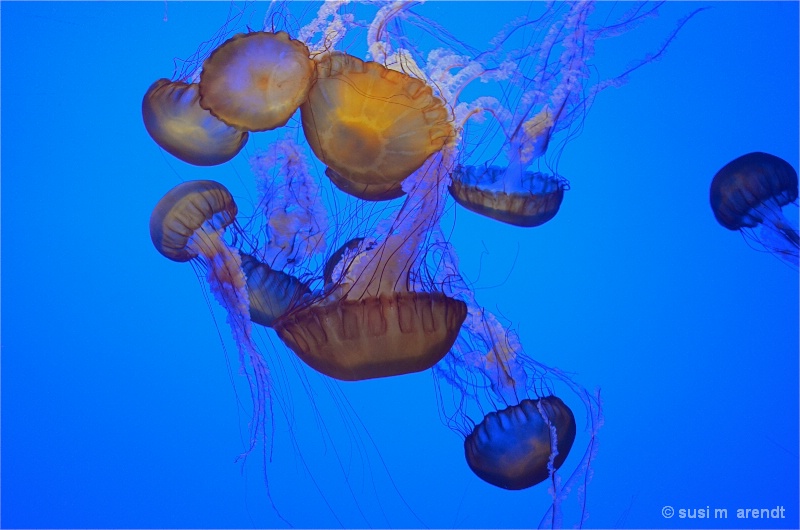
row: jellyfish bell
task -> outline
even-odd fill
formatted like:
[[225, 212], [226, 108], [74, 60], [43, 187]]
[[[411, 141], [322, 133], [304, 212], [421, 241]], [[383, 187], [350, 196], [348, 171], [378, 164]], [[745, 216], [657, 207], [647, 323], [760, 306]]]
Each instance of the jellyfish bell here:
[[[426, 370], [438, 362], [447, 352], [455, 340], [467, 312], [464, 303], [436, 292], [417, 292], [409, 290], [401, 284], [395, 285], [397, 266], [405, 268], [407, 255], [395, 256], [385, 243], [378, 245], [359, 237], [344, 244], [329, 260], [325, 269], [325, 281], [333, 290], [329, 297], [290, 312], [274, 324], [280, 338], [307, 364], [321, 373], [341, 380], [352, 381], [406, 374]], [[383, 271], [386, 281], [371, 281], [374, 271]], [[347, 283], [357, 269], [362, 269], [353, 285]]]
[[[509, 180], [506, 176], [509, 169], [496, 166], [460, 166], [453, 172], [449, 192], [458, 204], [474, 212], [508, 224], [524, 227], [532, 227], [539, 226], [551, 220], [558, 212], [564, 197], [564, 191], [570, 188], [567, 180], [557, 176], [538, 172], [526, 171], [521, 175]], [[508, 182], [517, 182], [510, 190]]]
[[[796, 222], [785, 215], [781, 209], [790, 204], [797, 204], [798, 194], [798, 179], [796, 170], [785, 160], [767, 153], [753, 152], [742, 156], [728, 163], [714, 175], [710, 188], [710, 201], [713, 213], [719, 224], [732, 231], [738, 231], [760, 243], [769, 250], [792, 264], [797, 265], [800, 239]], [[752, 230], [760, 226], [760, 236]]]
[[466, 460], [470, 468], [478, 477], [491, 484], [505, 489], [516, 490], [528, 488], [547, 479], [553, 471], [559, 469], [568, 455], [576, 436], [576, 425], [573, 413], [558, 397], [548, 396], [534, 400], [526, 399], [505, 409], [487, 414], [467, 437], [464, 443]]
[[338, 189], [347, 194], [365, 201], [380, 201], [391, 200], [400, 197], [405, 194], [399, 183], [379, 184], [362, 184], [351, 181], [343, 177], [337, 172], [331, 168], [326, 168], [325, 174]]
[[234, 222], [239, 209], [229, 191], [220, 183], [208, 180], [185, 181], [174, 187], [158, 202], [151, 215], [150, 222], [151, 239], [156, 249], [164, 256], [173, 261], [180, 262], [189, 261], [201, 255], [210, 259], [220, 253], [222, 243], [221, 234], [227, 226]]
[[343, 300], [335, 304], [313, 305], [278, 320], [275, 326], [281, 339], [307, 364], [319, 372], [339, 380], [354, 381], [420, 372], [430, 368], [444, 356], [455, 339], [465, 311], [453, 300], [440, 293], [418, 293], [414, 292], [372, 297], [359, 301]]
[[798, 200], [798, 179], [796, 171], [784, 160], [768, 153], [754, 152], [737, 158], [727, 164], [717, 172], [712, 180], [710, 191], [710, 201], [716, 220], [725, 228], [735, 231], [745, 227], [754, 227], [763, 222], [765, 215], [758, 211], [760, 207], [773, 205], [779, 208]]
[[204, 63], [199, 85], [200, 97], [200, 106], [227, 124], [243, 130], [254, 131], [271, 130], [285, 125], [306, 98], [315, 75], [314, 64], [310, 58], [308, 48], [299, 41], [291, 39], [286, 32], [253, 32], [236, 35], [215, 49]]
[[253, 322], [266, 327], [272, 327], [274, 321], [293, 307], [300, 303], [304, 296], [310, 295], [310, 291], [307, 285], [293, 276], [282, 271], [273, 269], [250, 254], [240, 252], [242, 269], [247, 281], [247, 287], [249, 302], [250, 317]]
[[161, 79], [150, 85], [142, 101], [142, 115], [144, 124], [151, 138], [162, 148], [177, 158], [193, 165], [204, 166], [218, 165], [230, 160], [240, 152], [248, 140], [248, 133], [229, 126], [213, 116], [199, 105], [199, 92], [197, 84]]
[[301, 110], [303, 130], [311, 149], [320, 160], [335, 172], [334, 182], [342, 189], [341, 181], [346, 180], [356, 186], [382, 186], [393, 189], [422, 165], [434, 153], [440, 150], [451, 138], [453, 129], [442, 101], [433, 95], [431, 88], [422, 81], [374, 62], [366, 62], [345, 53], [333, 52], [323, 54], [316, 59], [316, 79]]
[[564, 198], [564, 191], [569, 189], [569, 182], [564, 178], [548, 173], [526, 170], [530, 163], [546, 154], [555, 121], [546, 107], [537, 115], [518, 126], [506, 148], [509, 161], [505, 167], [484, 164], [477, 166], [458, 166], [451, 176], [450, 193], [459, 205], [479, 214], [509, 224], [522, 227], [537, 227], [553, 219], [559, 210]]

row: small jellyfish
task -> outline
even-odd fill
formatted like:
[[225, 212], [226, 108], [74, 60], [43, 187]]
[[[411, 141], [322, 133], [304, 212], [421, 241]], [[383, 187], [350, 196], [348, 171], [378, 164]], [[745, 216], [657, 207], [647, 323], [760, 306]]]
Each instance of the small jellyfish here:
[[[466, 302], [468, 313], [458, 337], [451, 350], [433, 369], [441, 416], [446, 425], [463, 438], [464, 454], [468, 465], [477, 477], [497, 487], [513, 490], [528, 488], [548, 480], [553, 502], [545, 518], [550, 526], [561, 527], [563, 515], [561, 505], [575, 483], [585, 487], [588, 481], [591, 462], [596, 454], [595, 438], [602, 423], [600, 395], [593, 396], [568, 376], [556, 368], [545, 366], [526, 355], [514, 330], [502, 324], [496, 316], [479, 305], [472, 290], [459, 273], [458, 258], [452, 245], [444, 239], [441, 229], [435, 229], [433, 238], [435, 251], [429, 265], [429, 273], [444, 285], [446, 294]], [[569, 406], [555, 394], [565, 390], [585, 406], [588, 438], [579, 462], [573, 457], [564, 481], [559, 471], [570, 456], [577, 433], [575, 418]], [[581, 514], [576, 526], [581, 526], [585, 516]]]
[[228, 125], [248, 131], [265, 131], [284, 126], [306, 98], [314, 78], [314, 64], [305, 45], [299, 41], [290, 39], [287, 33], [255, 32], [236, 35], [214, 50], [204, 63], [199, 85], [200, 105]]
[[[507, 166], [501, 167], [486, 164], [460, 167], [453, 172], [449, 191], [453, 198], [462, 206], [474, 212], [505, 223], [523, 227], [536, 227], [548, 222], [557, 214], [563, 200], [565, 190], [569, 189], [569, 182], [556, 174], [526, 170], [530, 164], [545, 153], [556, 123], [546, 107], [540, 114], [518, 126], [508, 140], [505, 149], [509, 161]], [[567, 100], [560, 103], [563, 109]], [[496, 116], [503, 114], [497, 111]]]
[[557, 396], [548, 396], [534, 400], [527, 399], [496, 412], [489, 412], [465, 439], [464, 446], [467, 463], [476, 475], [490, 484], [509, 490], [525, 489], [546, 480], [554, 470], [559, 469], [569, 453], [576, 435], [576, 426], [573, 413]]
[[563, 200], [565, 190], [570, 189], [567, 179], [553, 175], [539, 172], [526, 171], [522, 173], [520, 184], [523, 190], [515, 192], [503, 191], [503, 180], [508, 169], [495, 166], [469, 166], [456, 168], [452, 176], [452, 181], [449, 190], [454, 199], [465, 208], [480, 214], [512, 225], [524, 227], [533, 227], [541, 225], [549, 221], [557, 214]]
[[160, 79], [151, 85], [142, 100], [142, 114], [145, 127], [153, 140], [166, 151], [183, 161], [197, 166], [208, 166], [221, 164], [230, 160], [240, 152], [248, 140], [248, 133], [229, 126], [213, 116], [206, 110], [200, 107], [198, 85], [165, 79]]
[[[518, 226], [535, 227], [547, 222], [555, 216], [563, 199], [563, 192], [569, 189], [568, 182], [559, 175], [557, 166], [565, 146], [579, 133], [586, 115], [597, 95], [606, 88], [621, 85], [633, 71], [657, 58], [692, 14], [682, 21], [660, 49], [611, 79], [597, 80], [592, 60], [596, 42], [610, 35], [621, 35], [639, 26], [642, 19], [655, 14], [657, 4], [634, 8], [617, 20], [593, 24], [589, 19], [595, 7], [593, 2], [548, 3], [540, 17], [520, 19], [494, 39], [490, 49], [473, 57], [438, 51], [429, 57], [428, 72], [433, 82], [442, 90], [444, 99], [454, 108], [454, 122], [466, 145], [476, 145], [472, 152], [465, 152], [460, 166], [453, 172], [450, 193], [461, 206], [492, 219]], [[476, 79], [497, 86], [496, 96], [485, 95], [470, 101], [463, 101], [466, 87]], [[461, 68], [453, 74], [456, 65]]]
[[[798, 193], [798, 174], [789, 163], [779, 157], [766, 153], [754, 152], [742, 156], [728, 163], [714, 175], [710, 189], [710, 203], [716, 219], [723, 227], [733, 231], [738, 231], [779, 257], [794, 265], [798, 266], [798, 250], [800, 239], [796, 222], [785, 215], [781, 209], [790, 204], [797, 205]], [[760, 226], [760, 235], [754, 229]]]
[[[335, 52], [324, 54], [316, 60], [317, 78], [308, 94], [308, 99], [301, 107], [303, 130], [310, 146], [317, 157], [334, 172], [333, 180], [339, 188], [349, 192], [351, 187], [342, 185], [342, 181], [352, 182], [352, 189], [365, 186], [372, 186], [379, 190], [378, 195], [390, 190], [396, 193], [400, 183], [420, 167], [434, 153], [438, 152], [452, 136], [452, 126], [448, 119], [448, 112], [426, 83], [409, 75], [389, 69], [375, 62], [366, 62], [345, 53]], [[374, 194], [370, 200], [379, 200]]]
[[249, 299], [249, 309], [252, 322], [268, 327], [272, 326], [274, 321], [300, 302], [303, 297], [310, 294], [310, 290], [305, 284], [295, 277], [278, 270], [273, 269], [250, 254], [240, 253], [242, 264], [242, 269], [247, 279], [247, 288]]
[[[176, 186], [163, 196], [152, 212], [150, 220], [150, 229], [151, 239], [156, 249], [164, 256], [176, 262], [185, 262], [201, 256], [211, 263], [216, 263], [221, 258], [221, 265], [226, 265], [230, 252], [222, 237], [225, 228], [233, 223], [238, 212], [238, 208], [229, 191], [221, 184], [208, 180], [187, 181]], [[229, 275], [235, 275], [234, 271], [229, 271]]]
[[[180, 262], [191, 261], [207, 271], [207, 280], [213, 295], [228, 314], [227, 320], [238, 348], [241, 370], [247, 377], [253, 399], [254, 410], [250, 428], [249, 453], [266, 434], [266, 426], [271, 405], [271, 386], [270, 373], [264, 357], [259, 353], [253, 341], [250, 312], [246, 281], [239, 252], [225, 243], [224, 236], [227, 227], [234, 225], [238, 208], [229, 191], [220, 183], [208, 180], [182, 182], [165, 194], [153, 210], [150, 220], [151, 239], [156, 249], [164, 256], [173, 261]], [[253, 372], [247, 371], [246, 359]]]

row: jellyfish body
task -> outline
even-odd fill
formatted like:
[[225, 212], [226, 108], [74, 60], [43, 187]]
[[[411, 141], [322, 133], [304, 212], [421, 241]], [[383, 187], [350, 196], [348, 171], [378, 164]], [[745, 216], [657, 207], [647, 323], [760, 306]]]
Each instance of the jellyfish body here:
[[511, 179], [517, 182], [516, 190], [502, 189], [508, 169], [495, 166], [483, 167], [458, 167], [452, 174], [452, 182], [449, 188], [451, 196], [462, 206], [472, 211], [490, 218], [516, 226], [533, 227], [541, 225], [552, 219], [557, 213], [563, 200], [565, 190], [570, 188], [568, 182], [563, 178], [539, 172], [526, 171], [521, 178]]
[[[755, 152], [741, 156], [727, 164], [715, 174], [710, 187], [710, 203], [716, 219], [722, 226], [730, 230], [739, 231], [759, 242], [767, 249], [797, 266], [800, 241], [797, 224], [783, 214], [782, 208], [798, 201], [798, 174], [789, 163], [778, 157], [767, 153]], [[751, 229], [761, 226], [761, 236], [756, 235]]]
[[[164, 195], [152, 212], [150, 222], [151, 240], [158, 251], [172, 261], [181, 262], [197, 260], [207, 273], [207, 280], [213, 295], [228, 314], [227, 320], [239, 350], [239, 360], [242, 372], [247, 376], [253, 398], [253, 418], [250, 424], [250, 437], [248, 452], [254, 448], [259, 438], [265, 436], [266, 422], [271, 401], [271, 386], [269, 370], [263, 357], [258, 351], [252, 339], [252, 330], [246, 281], [239, 252], [227, 244], [223, 238], [225, 230], [235, 222], [238, 208], [229, 191], [220, 183], [208, 180], [182, 182]], [[252, 372], [247, 371], [245, 358], [249, 363]]]
[[[462, 171], [452, 174], [451, 194], [460, 205], [485, 216], [517, 226], [538, 226], [556, 215], [568, 183], [559, 176], [557, 167], [565, 146], [579, 133], [588, 110], [599, 93], [609, 87], [621, 86], [633, 71], [653, 60], [661, 54], [680, 28], [694, 13], [682, 21], [660, 50], [650, 54], [615, 77], [597, 80], [596, 67], [592, 62], [596, 42], [609, 35], [620, 35], [639, 26], [642, 19], [655, 14], [658, 4], [644, 5], [625, 14], [618, 20], [597, 25], [589, 21], [595, 2], [549, 3], [540, 18], [525, 20], [526, 31], [501, 32], [493, 41], [495, 47], [472, 58], [443, 53], [431, 54], [432, 78], [445, 95], [445, 99], [454, 109], [456, 129], [463, 132], [465, 145], [473, 144], [480, 147], [472, 153], [464, 153], [461, 159]], [[459, 101], [466, 86], [476, 79], [498, 85], [499, 97], [482, 96], [470, 101]], [[454, 63], [462, 68], [451, 75]]]
[[[437, 252], [432, 261], [436, 268], [428, 271], [444, 284], [447, 295], [466, 301], [468, 313], [459, 335], [451, 350], [432, 370], [437, 386], [437, 397], [441, 408], [440, 415], [446, 425], [464, 438], [464, 454], [468, 465], [477, 477], [497, 487], [514, 490], [527, 488], [548, 479], [553, 502], [543, 522], [552, 527], [563, 527], [561, 505], [578, 483], [584, 489], [590, 478], [590, 466], [596, 454], [595, 438], [602, 421], [600, 395], [593, 396], [559, 369], [543, 365], [526, 355], [515, 331], [477, 303], [474, 292], [460, 274], [455, 250], [439, 229], [433, 236]], [[575, 443], [577, 432], [574, 414], [558, 396], [565, 389], [585, 406], [588, 436], [581, 460], [565, 473], [560, 470]], [[575, 527], [582, 527], [585, 517], [583, 512]]]
[[185, 162], [200, 166], [208, 166], [221, 164], [230, 160], [244, 147], [248, 139], [248, 133], [229, 126], [213, 116], [210, 112], [200, 107], [198, 85], [164, 79], [159, 79], [147, 91], [142, 102], [142, 114], [145, 127], [153, 140], [166, 151]]
[[576, 434], [576, 426], [573, 414], [563, 401], [553, 395], [534, 400], [527, 399], [503, 410], [488, 413], [467, 437], [464, 443], [466, 459], [469, 466], [477, 476], [489, 483], [505, 489], [516, 490], [527, 488], [546, 480], [553, 471], [561, 467], [571, 448]]
[[293, 276], [281, 271], [275, 270], [246, 253], [241, 253], [242, 269], [247, 280], [250, 317], [253, 322], [266, 327], [271, 327], [276, 319], [292, 307], [298, 304], [303, 297], [310, 294], [308, 287], [302, 282]]
[[[466, 315], [466, 304], [437, 291], [427, 292], [411, 288], [409, 276], [412, 268], [424, 251], [423, 242], [433, 224], [437, 223], [442, 202], [436, 192], [444, 177], [434, 169], [439, 165], [429, 160], [418, 173], [413, 190], [409, 191], [402, 208], [386, 227], [380, 241], [347, 243], [341, 253], [345, 255], [349, 244], [351, 255], [339, 267], [338, 275], [328, 266], [334, 284], [329, 286], [325, 297], [288, 313], [276, 321], [275, 328], [279, 336], [300, 358], [317, 371], [341, 380], [358, 380], [399, 375], [426, 370], [438, 362], [452, 346]], [[332, 257], [329, 263], [343, 259]], [[359, 245], [354, 253], [353, 245]]]
[[304, 133], [312, 150], [321, 161], [335, 172], [337, 185], [342, 188], [340, 178], [356, 185], [394, 187], [420, 167], [430, 155], [440, 150], [452, 135], [452, 126], [448, 120], [448, 114], [441, 101], [433, 95], [431, 88], [422, 81], [372, 62], [366, 62], [345, 53], [336, 52], [325, 54], [317, 60], [316, 80], [301, 108], [301, 114]]
[[[459, 204], [475, 212], [502, 222], [525, 227], [539, 226], [555, 216], [563, 199], [563, 192], [570, 187], [559, 175], [527, 170], [534, 163], [541, 164], [553, 143], [554, 134], [569, 130], [581, 122], [599, 87], [588, 88], [591, 56], [598, 33], [590, 30], [586, 19], [593, 9], [593, 2], [577, 2], [554, 7], [538, 21], [542, 28], [550, 26], [548, 34], [531, 48], [539, 50], [539, 57], [520, 57], [518, 63], [511, 66], [515, 71], [498, 78], [497, 69], [483, 59], [475, 60], [476, 74], [465, 79], [497, 80], [507, 96], [503, 102], [491, 97], [485, 97], [461, 106], [457, 123], [489, 115], [498, 129], [489, 133], [501, 141], [498, 152], [492, 156], [507, 159], [503, 167], [491, 166], [487, 163], [476, 165], [466, 164], [452, 175], [451, 194]], [[557, 146], [553, 157], [557, 162], [564, 144]], [[533, 64], [532, 71], [519, 68], [524, 64]], [[464, 87], [455, 86], [456, 93]]]
[[204, 63], [199, 85], [200, 105], [228, 125], [247, 131], [264, 131], [283, 126], [306, 99], [310, 87], [314, 79], [314, 64], [305, 45], [299, 41], [290, 39], [287, 33], [254, 32], [236, 35], [217, 48]]
[[172, 261], [185, 262], [201, 255], [211, 260], [222, 251], [221, 232], [234, 221], [239, 210], [227, 188], [217, 182], [208, 180], [185, 182], [176, 186], [163, 196], [152, 212], [150, 222], [151, 240], [158, 251]]
[[339, 380], [352, 381], [393, 376], [422, 371], [430, 368], [446, 354], [456, 337], [465, 313], [459, 302], [439, 293], [397, 293], [386, 296], [372, 297], [359, 301], [348, 301], [309, 307], [278, 321], [276, 328], [282, 340], [307, 364], [319, 372]]

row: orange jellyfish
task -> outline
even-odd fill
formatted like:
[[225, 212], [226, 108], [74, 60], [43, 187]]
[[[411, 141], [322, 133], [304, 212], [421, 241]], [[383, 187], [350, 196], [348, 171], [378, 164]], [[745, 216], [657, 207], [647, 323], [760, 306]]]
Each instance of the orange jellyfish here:
[[[782, 208], [790, 204], [797, 204], [798, 194], [798, 174], [789, 163], [778, 157], [767, 153], [753, 152], [742, 156], [730, 162], [717, 172], [712, 181], [710, 189], [710, 201], [713, 212], [719, 224], [730, 230], [741, 231], [744, 236], [756, 242], [777, 256], [796, 266], [798, 262], [798, 251], [800, 244], [796, 222], [782, 212]], [[755, 229], [761, 227], [760, 234], [756, 234]]]
[[164, 79], [159, 79], [147, 91], [142, 102], [142, 114], [145, 127], [153, 140], [166, 151], [185, 162], [200, 166], [208, 166], [221, 164], [230, 160], [239, 153], [248, 140], [248, 133], [229, 126], [213, 116], [206, 110], [200, 107], [198, 85]]
[[453, 129], [448, 117], [448, 112], [426, 83], [403, 73], [389, 69], [375, 62], [365, 62], [343, 52], [324, 53], [316, 62], [316, 79], [301, 110], [304, 133], [313, 153], [334, 172], [327, 174], [339, 188], [349, 193], [361, 189], [372, 201], [399, 196], [399, 184], [420, 167], [434, 153], [438, 152], [452, 137]]
[[314, 64], [305, 45], [299, 41], [291, 39], [286, 32], [254, 32], [235, 36], [216, 48], [204, 63], [199, 85], [200, 105], [228, 125], [248, 131], [263, 131], [284, 126], [301, 104], [305, 101], [315, 73]]
[[439, 182], [436, 178], [425, 177], [434, 164], [429, 162], [421, 169], [418, 183], [379, 240], [353, 242], [349, 251], [343, 250], [344, 258], [331, 272], [333, 285], [329, 285], [323, 298], [305, 304], [279, 318], [273, 325], [280, 338], [306, 363], [319, 372], [341, 380], [359, 380], [399, 375], [428, 369], [440, 360], [451, 347], [466, 316], [466, 304], [435, 291], [426, 292], [413, 288], [410, 276], [416, 262], [424, 252], [423, 244], [432, 224], [437, 222], [440, 200], [428, 187]]
[[489, 483], [505, 489], [516, 490], [527, 488], [544, 481], [563, 464], [573, 444], [576, 434], [576, 426], [573, 413], [558, 397], [549, 396], [534, 400], [526, 399], [505, 409], [487, 414], [484, 418], [465, 439], [464, 445], [467, 464], [477, 476]]

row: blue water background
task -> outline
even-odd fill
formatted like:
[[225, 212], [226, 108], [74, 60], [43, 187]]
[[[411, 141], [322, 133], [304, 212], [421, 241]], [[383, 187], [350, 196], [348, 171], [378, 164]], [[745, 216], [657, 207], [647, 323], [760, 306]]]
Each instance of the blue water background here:
[[[712, 6], [688, 22], [662, 59], [636, 72], [625, 87], [602, 92], [589, 113], [582, 134], [567, 145], [558, 170], [573, 184], [556, 219], [537, 229], [515, 229], [458, 209], [451, 239], [483, 305], [514, 323], [528, 354], [546, 365], [559, 366], [588, 389], [601, 388], [605, 418], [587, 497], [588, 528], [796, 528], [798, 524], [798, 275], [778, 258], [750, 249], [739, 235], [717, 225], [707, 202], [712, 175], [729, 160], [753, 150], [774, 153], [798, 168], [798, 4], [793, 2], [674, 3], [620, 46], [597, 45], [599, 73], [609, 75], [662, 42], [681, 17], [702, 5]], [[283, 527], [266, 496], [257, 454], [244, 467], [233, 461], [243, 450], [250, 404], [223, 311], [207, 294], [190, 267], [167, 261], [153, 249], [148, 233], [149, 214], [160, 196], [183, 179], [212, 178], [229, 184], [242, 204], [248, 203], [250, 145], [234, 162], [213, 169], [189, 167], [157, 148], [141, 122], [140, 99], [154, 79], [172, 76], [173, 58], [189, 56], [229, 18], [227, 3], [1, 3], [2, 33], [2, 526], [7, 527]], [[524, 527], [538, 524], [551, 499], [544, 485], [520, 492], [503, 491], [477, 480], [464, 463], [461, 438], [440, 423], [430, 372], [383, 380], [337, 385], [300, 366], [274, 339], [264, 345], [291, 382], [276, 413], [276, 438], [268, 472], [273, 501], [283, 516], [298, 527]], [[460, 38], [480, 46], [510, 19], [518, 4], [441, 2], [425, 7]], [[661, 516], [665, 507], [729, 509], [728, 520], [688, 520]], [[786, 519], [735, 520], [734, 509], [784, 507]], [[564, 465], [575, 468], [577, 452]]]

